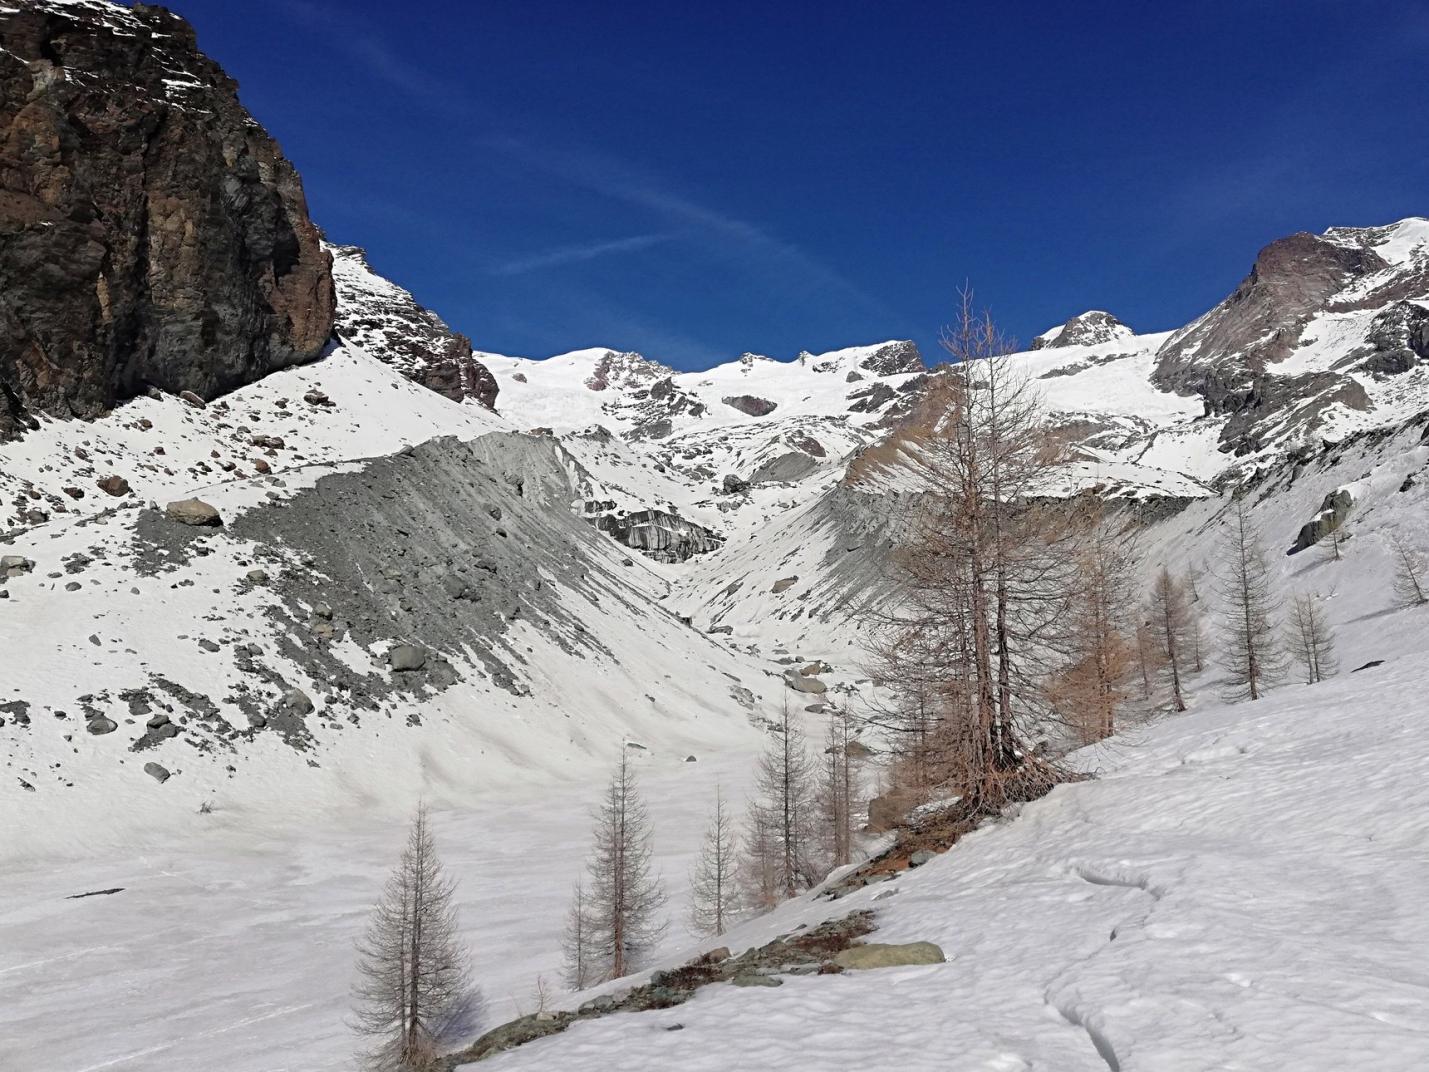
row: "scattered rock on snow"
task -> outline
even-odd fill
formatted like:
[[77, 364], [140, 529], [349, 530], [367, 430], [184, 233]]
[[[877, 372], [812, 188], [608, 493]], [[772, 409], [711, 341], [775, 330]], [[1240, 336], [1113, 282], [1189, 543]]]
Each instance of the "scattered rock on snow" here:
[[130, 493], [130, 486], [126, 479], [117, 475], [111, 475], [97, 481], [97, 486], [107, 494], [116, 497], [121, 497]]
[[93, 735], [104, 735], [113, 732], [117, 729], [117, 724], [112, 720], [106, 717], [101, 716], [90, 720], [86, 727], [87, 731]]
[[788, 577], [777, 579], [771, 587], [771, 592], [776, 594], [784, 592], [798, 581], [797, 575]]
[[171, 776], [170, 772], [160, 764], [153, 762], [149, 762], [144, 765], [144, 772], [160, 783], [167, 781]]

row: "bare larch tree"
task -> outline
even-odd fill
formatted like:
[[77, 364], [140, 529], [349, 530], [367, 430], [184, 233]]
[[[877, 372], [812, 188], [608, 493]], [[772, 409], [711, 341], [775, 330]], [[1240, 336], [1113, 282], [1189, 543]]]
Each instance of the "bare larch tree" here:
[[1162, 675], [1170, 692], [1172, 706], [1177, 713], [1186, 711], [1183, 677], [1195, 660], [1199, 649], [1198, 630], [1185, 585], [1178, 581], [1164, 565], [1154, 580], [1147, 605], [1147, 616], [1161, 656]]
[[1133, 666], [1131, 573], [1135, 560], [1134, 544], [1124, 533], [1116, 532], [1096, 508], [1083, 507], [1074, 523], [1084, 534], [1076, 553], [1076, 591], [1067, 643], [1067, 664], [1052, 676], [1047, 689], [1053, 707], [1085, 744], [1108, 738], [1115, 732], [1117, 714], [1125, 699], [1126, 685]]
[[1077, 582], [1076, 536], [1065, 504], [1042, 505], [1038, 480], [1058, 457], [1034, 391], [1005, 358], [1010, 348], [987, 314], [975, 312], [971, 292], [964, 292], [957, 322], [944, 333], [943, 344], [953, 362], [931, 384], [920, 407], [922, 432], [908, 452], [924, 487], [923, 508], [899, 557], [904, 607], [886, 623], [890, 648], [916, 652], [937, 670], [944, 731], [940, 754], [944, 786], [973, 810], [996, 810], [1009, 800], [1037, 796], [1067, 776], [1036, 755], [1027, 738], [1048, 710], [1044, 689], [1048, 674], [1062, 663]]
[[587, 969], [582, 974], [590, 983], [622, 977], [638, 969], [663, 934], [667, 923], [656, 917], [666, 901], [661, 883], [652, 866], [652, 832], [648, 812], [639, 791], [627, 750], [622, 750], [621, 760], [596, 811], [592, 850], [587, 862], [587, 879], [577, 890], [585, 911], [580, 914], [579, 932], [585, 948], [577, 953], [570, 940], [575, 924], [568, 925], [566, 955], [567, 974], [570, 978], [577, 958]]
[[[756, 798], [752, 806], [763, 813], [763, 821], [759, 825], [760, 839], [746, 844], [749, 852], [771, 854], [776, 895], [785, 900], [817, 883], [825, 873], [816, 857], [814, 769], [802, 733], [790, 714], [786, 691], [779, 728], [773, 732], [770, 744], [760, 759], [756, 780]], [[767, 864], [760, 862], [758, 874]]]
[[1429, 601], [1429, 594], [1426, 590], [1426, 575], [1423, 561], [1419, 554], [1396, 534], [1391, 536], [1391, 548], [1395, 571], [1393, 583], [1393, 592], [1400, 606], [1422, 605]]
[[445, 876], [435, 848], [428, 811], [419, 805], [398, 865], [390, 877], [363, 938], [358, 945], [354, 1025], [359, 1032], [378, 1041], [365, 1056], [366, 1067], [381, 1072], [435, 1069], [439, 1061], [438, 1043], [445, 1027], [466, 998], [468, 953], [458, 938], [453, 882]]
[[1229, 675], [1229, 698], [1257, 700], [1284, 672], [1284, 659], [1276, 643], [1273, 619], [1278, 606], [1260, 535], [1243, 500], [1237, 498], [1231, 509], [1221, 547], [1221, 559], [1217, 576], [1224, 618], [1221, 651], [1224, 666]]
[[1307, 683], [1316, 684], [1337, 672], [1332, 631], [1318, 593], [1296, 594], [1292, 602], [1286, 632], [1287, 647], [1304, 670]]
[[690, 921], [695, 933], [704, 936], [719, 936], [729, 928], [737, 912], [739, 897], [737, 878], [737, 846], [733, 821], [721, 791], [717, 786], [714, 809], [702, 841], [700, 853], [690, 877], [691, 887]]
[[844, 866], [852, 862], [854, 831], [853, 817], [858, 804], [858, 763], [853, 751], [854, 742], [847, 712], [836, 712], [829, 722], [818, 774], [817, 800], [824, 855], [830, 867]]
[[564, 958], [564, 980], [572, 990], [580, 990], [596, 982], [596, 959], [592, 924], [582, 882], [578, 881], [574, 887], [562, 943]]

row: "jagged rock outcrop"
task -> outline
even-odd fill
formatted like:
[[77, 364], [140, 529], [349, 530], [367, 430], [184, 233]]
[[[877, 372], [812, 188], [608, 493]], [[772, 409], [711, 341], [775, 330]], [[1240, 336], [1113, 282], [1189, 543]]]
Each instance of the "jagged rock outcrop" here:
[[887, 376], [925, 371], [925, 365], [918, 349], [912, 341], [903, 340], [888, 343], [860, 362], [858, 367], [876, 376]]
[[724, 537], [710, 529], [663, 510], [647, 509], [624, 515], [604, 515], [595, 519], [598, 528], [608, 533], [621, 543], [658, 561], [669, 562], [682, 562], [694, 555], [714, 550], [723, 545]]
[[1046, 348], [1058, 348], [1087, 345], [1098, 345], [1124, 338], [1130, 339], [1134, 332], [1109, 312], [1093, 310], [1072, 317], [1058, 327], [1035, 338], [1029, 348], [1034, 351]]
[[151, 386], [170, 392], [191, 391], [206, 399], [284, 367], [319, 357], [332, 331], [334, 302], [330, 265], [308, 213], [300, 179], [279, 148], [238, 102], [236, 83], [198, 49], [190, 24], [159, 7], [26, 0], [0, 10], [0, 437], [13, 435], [34, 419], [29, 411], [89, 417]]
[[355, 246], [326, 245], [333, 258], [333, 275], [337, 297], [336, 330], [372, 356], [397, 369], [408, 378], [456, 402], [471, 398], [488, 408], [494, 408], [499, 386], [489, 370], [474, 357], [471, 343], [468, 337], [451, 329], [437, 314], [419, 304], [410, 292], [374, 272], [363, 249]]

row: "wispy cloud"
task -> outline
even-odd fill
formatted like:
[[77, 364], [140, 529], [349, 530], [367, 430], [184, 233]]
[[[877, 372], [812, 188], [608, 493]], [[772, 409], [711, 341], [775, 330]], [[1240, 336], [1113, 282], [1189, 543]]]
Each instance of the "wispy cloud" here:
[[587, 151], [557, 150], [533, 146], [522, 140], [509, 138], [490, 141], [491, 148], [525, 165], [552, 174], [576, 186], [645, 209], [727, 253], [745, 258], [749, 267], [785, 293], [822, 292], [856, 304], [880, 316], [894, 318], [894, 314], [885, 303], [797, 245], [777, 237], [753, 223], [698, 202], [622, 160]]
[[337, 47], [363, 66], [375, 77], [403, 92], [445, 108], [454, 91], [454, 87], [431, 73], [429, 69], [402, 56], [386, 43], [384, 28], [373, 20], [321, 0], [269, 0], [271, 6], [295, 23], [330, 39]]
[[633, 252], [671, 241], [678, 237], [678, 232], [665, 232], [631, 236], [613, 240], [564, 246], [508, 261], [492, 269], [492, 274], [511, 276], [564, 265], [588, 261], [609, 255]]

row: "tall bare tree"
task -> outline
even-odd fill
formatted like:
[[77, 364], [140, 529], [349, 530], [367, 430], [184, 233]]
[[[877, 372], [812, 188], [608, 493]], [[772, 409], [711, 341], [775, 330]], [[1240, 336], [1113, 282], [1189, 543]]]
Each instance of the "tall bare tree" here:
[[[641, 796], [627, 750], [622, 750], [620, 762], [596, 811], [592, 850], [587, 862], [587, 883], [577, 891], [585, 909], [580, 931], [587, 944], [582, 958], [588, 965], [589, 981], [615, 979], [637, 970], [664, 933], [667, 923], [656, 917], [666, 901], [662, 884], [652, 865], [652, 832], [648, 812]], [[568, 976], [573, 963], [572, 947], [568, 940], [566, 955]]]
[[854, 837], [854, 815], [858, 805], [858, 763], [854, 752], [855, 744], [850, 728], [849, 715], [845, 712], [837, 712], [830, 720], [825, 739], [825, 747], [819, 769], [817, 799], [825, 858], [831, 867], [845, 866], [852, 861]]
[[1199, 650], [1199, 631], [1184, 583], [1177, 580], [1164, 565], [1157, 575], [1152, 587], [1147, 608], [1148, 619], [1161, 655], [1162, 673], [1170, 690], [1172, 707], [1179, 712], [1186, 711], [1182, 676], [1189, 669]]
[[1243, 499], [1236, 499], [1231, 509], [1221, 547], [1222, 559], [1217, 577], [1224, 614], [1222, 657], [1229, 676], [1230, 698], [1256, 700], [1284, 673], [1284, 660], [1276, 642], [1273, 621], [1278, 605], [1263, 548], [1263, 542]]
[[1334, 675], [1337, 671], [1332, 630], [1320, 602], [1319, 593], [1296, 594], [1291, 605], [1286, 637], [1289, 650], [1304, 669], [1307, 683], [1314, 684]]
[[1011, 348], [987, 314], [975, 311], [971, 292], [964, 291], [957, 322], [944, 333], [943, 344], [953, 363], [931, 385], [920, 409], [921, 433], [907, 450], [925, 486], [922, 512], [898, 560], [904, 576], [905, 607], [886, 623], [891, 646], [924, 653], [940, 670], [945, 784], [972, 808], [995, 810], [1008, 800], [1038, 795], [1066, 776], [1036, 755], [1026, 740], [1036, 720], [1049, 712], [1044, 691], [1048, 673], [1061, 663], [1076, 587], [1075, 541], [1066, 507], [1041, 505], [1039, 479], [1057, 455], [1033, 389], [1005, 358]]
[[578, 881], [574, 887], [562, 943], [564, 958], [564, 977], [567, 984], [572, 990], [580, 990], [598, 981], [594, 929], [582, 882]]
[[691, 874], [691, 894], [690, 917], [693, 930], [703, 936], [716, 936], [724, 933], [732, 923], [737, 911], [739, 896], [737, 877], [737, 846], [733, 820], [728, 811], [722, 792], [717, 788], [713, 813], [703, 839], [699, 857]]
[[1066, 646], [1066, 665], [1052, 676], [1046, 689], [1053, 708], [1085, 744], [1101, 740], [1115, 733], [1118, 713], [1126, 697], [1126, 687], [1133, 668], [1131, 573], [1134, 562], [1134, 546], [1124, 533], [1117, 533], [1096, 507], [1082, 508], [1074, 524], [1084, 530], [1082, 542], [1076, 551], [1077, 586]]
[[738, 868], [742, 904], [753, 912], [764, 912], [776, 907], [782, 899], [783, 892], [779, 879], [782, 853], [773, 832], [774, 825], [773, 818], [761, 801], [751, 801], [748, 809]]
[[1395, 571], [1392, 589], [1400, 606], [1422, 605], [1429, 601], [1429, 585], [1426, 581], [1426, 574], [1423, 558], [1402, 539], [1398, 534], [1391, 535], [1391, 548]]
[[788, 899], [818, 882], [825, 872], [817, 860], [815, 830], [814, 769], [801, 731], [790, 715], [786, 690], [780, 724], [759, 763], [754, 807], [763, 813], [760, 841], [752, 841], [747, 848], [756, 853], [772, 852], [775, 888], [781, 898]]
[[468, 955], [458, 936], [453, 882], [445, 876], [435, 848], [427, 808], [421, 804], [414, 817], [406, 845], [372, 915], [366, 935], [357, 946], [357, 982], [354, 988], [356, 1030], [378, 1041], [365, 1056], [366, 1066], [379, 1072], [412, 1072], [436, 1068], [439, 1062], [438, 1044], [441, 1034], [466, 997]]

